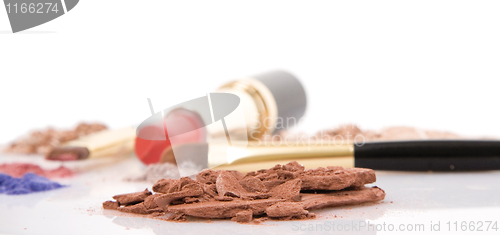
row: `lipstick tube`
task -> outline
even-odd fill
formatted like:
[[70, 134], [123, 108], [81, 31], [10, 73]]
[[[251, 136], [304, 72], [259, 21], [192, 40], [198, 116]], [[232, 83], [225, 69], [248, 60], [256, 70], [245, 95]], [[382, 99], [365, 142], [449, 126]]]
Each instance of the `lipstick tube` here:
[[[160, 112], [153, 115], [142, 123], [138, 128], [135, 144], [135, 151], [137, 155], [145, 164], [158, 163], [164, 150], [173, 145], [188, 143], [213, 142], [227, 141], [230, 145], [231, 141], [241, 141], [256, 140], [267, 134], [272, 134], [280, 130], [289, 128], [296, 124], [304, 115], [307, 104], [305, 89], [296, 77], [284, 71], [273, 71], [254, 76], [229, 82], [223, 85], [213, 93], [174, 106], [164, 111], [164, 117]], [[209, 125], [221, 121], [222, 125]], [[156, 138], [148, 138], [154, 134]]]
[[272, 71], [247, 78], [229, 82], [220, 87], [216, 92], [224, 92], [236, 94], [240, 97], [240, 105], [245, 109], [245, 119], [247, 123], [247, 131], [249, 140], [256, 139], [261, 137], [266, 134], [270, 135], [280, 130], [289, 128], [296, 124], [304, 115], [307, 105], [307, 101], [305, 89], [297, 78], [289, 73], [282, 71]]

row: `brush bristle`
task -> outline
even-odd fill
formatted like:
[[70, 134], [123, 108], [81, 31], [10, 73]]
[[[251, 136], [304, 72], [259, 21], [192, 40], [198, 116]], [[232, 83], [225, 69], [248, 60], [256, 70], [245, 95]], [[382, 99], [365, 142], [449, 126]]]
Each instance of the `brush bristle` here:
[[164, 150], [160, 159], [162, 163], [166, 162], [174, 164], [181, 164], [188, 161], [192, 162], [204, 168], [208, 168], [208, 144], [204, 143], [189, 143], [187, 144], [183, 144], [170, 147]]
[[88, 149], [84, 147], [78, 147], [68, 146], [66, 147], [61, 147], [53, 149], [51, 152], [46, 155], [46, 159], [50, 160], [65, 161], [69, 161], [80, 160], [88, 158], [90, 153]]

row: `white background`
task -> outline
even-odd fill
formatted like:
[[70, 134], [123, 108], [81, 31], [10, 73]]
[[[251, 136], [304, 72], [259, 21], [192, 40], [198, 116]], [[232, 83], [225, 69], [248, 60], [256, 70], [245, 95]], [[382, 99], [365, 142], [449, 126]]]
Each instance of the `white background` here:
[[349, 122], [359, 123], [362, 128], [376, 129], [394, 125], [409, 125], [429, 129], [446, 130], [468, 135], [500, 136], [499, 88], [500, 70], [500, 2], [496, 1], [263, 1], [176, 1], [82, 0], [72, 11], [53, 21], [24, 32], [12, 34], [5, 9], [0, 7], [0, 97], [1, 117], [0, 143], [6, 143], [29, 130], [44, 128], [49, 125], [57, 127], [71, 127], [79, 121], [100, 121], [114, 127], [138, 124], [150, 115], [146, 98], [151, 97], [156, 111], [183, 101], [201, 96], [229, 80], [273, 69], [285, 69], [299, 77], [306, 87], [310, 100], [306, 120], [300, 128], [310, 131]]

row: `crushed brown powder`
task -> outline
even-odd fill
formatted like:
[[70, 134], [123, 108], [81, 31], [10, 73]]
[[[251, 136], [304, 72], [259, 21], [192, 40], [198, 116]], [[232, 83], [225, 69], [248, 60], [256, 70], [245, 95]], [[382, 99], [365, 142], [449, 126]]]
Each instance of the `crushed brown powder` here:
[[314, 218], [316, 216], [309, 210], [338, 206], [359, 204], [384, 200], [385, 192], [377, 187], [366, 187], [365, 185], [376, 181], [375, 173], [372, 169], [356, 168], [328, 167], [307, 170], [297, 162], [291, 162], [285, 165], [278, 165], [269, 169], [250, 172], [245, 175], [236, 171], [215, 170], [205, 169], [196, 176], [196, 180], [186, 177], [178, 179], [161, 179], [152, 186], [153, 193], [147, 190], [135, 193], [114, 196], [115, 201], [107, 201], [103, 203], [103, 208], [138, 214], [148, 214], [173, 220], [186, 220], [186, 216], [209, 219], [223, 219], [230, 218], [234, 221], [241, 222], [251, 222], [255, 216], [260, 217], [257, 221], [263, 221], [262, 217], [282, 220]]

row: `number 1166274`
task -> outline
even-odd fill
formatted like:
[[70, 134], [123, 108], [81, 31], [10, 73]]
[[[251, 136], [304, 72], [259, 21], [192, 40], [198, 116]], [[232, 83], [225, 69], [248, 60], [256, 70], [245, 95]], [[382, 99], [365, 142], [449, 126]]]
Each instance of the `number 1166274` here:
[[10, 14], [40, 14], [57, 13], [61, 9], [57, 8], [59, 7], [57, 3], [15, 3], [13, 4], [10, 3], [6, 4], [7, 13]]

